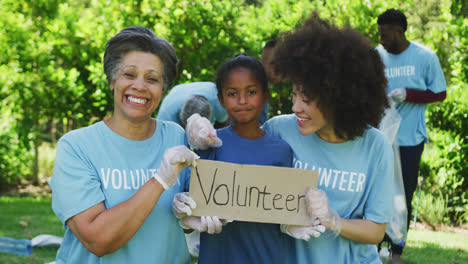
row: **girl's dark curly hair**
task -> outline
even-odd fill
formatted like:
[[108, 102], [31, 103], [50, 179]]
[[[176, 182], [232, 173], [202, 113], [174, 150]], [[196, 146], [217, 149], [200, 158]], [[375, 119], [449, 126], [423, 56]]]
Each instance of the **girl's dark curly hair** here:
[[387, 82], [384, 72], [384, 66], [377, 52], [369, 39], [350, 27], [339, 28], [320, 18], [315, 12], [301, 27], [291, 32], [282, 33], [276, 46], [272, 63], [276, 72], [292, 82], [309, 99], [313, 100], [317, 99], [318, 106], [325, 118], [334, 128], [336, 134], [339, 138], [350, 140], [362, 135], [368, 125], [377, 126], [382, 118], [385, 108], [389, 106], [386, 93]]

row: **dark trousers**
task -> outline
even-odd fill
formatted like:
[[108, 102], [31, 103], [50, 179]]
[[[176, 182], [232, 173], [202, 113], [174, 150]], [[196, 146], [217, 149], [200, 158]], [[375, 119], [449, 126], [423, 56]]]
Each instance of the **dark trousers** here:
[[[408, 212], [407, 217], [407, 229], [409, 229], [411, 219], [412, 209], [411, 202], [418, 183], [418, 175], [422, 153], [424, 149], [424, 141], [418, 145], [414, 146], [402, 146], [399, 148], [400, 152], [401, 166], [402, 170], [403, 182], [405, 191], [406, 203]], [[403, 247], [392, 243], [391, 248], [393, 254], [397, 254], [401, 255], [403, 251]], [[385, 236], [385, 240], [390, 241], [389, 239], [387, 240], [388, 236]]]

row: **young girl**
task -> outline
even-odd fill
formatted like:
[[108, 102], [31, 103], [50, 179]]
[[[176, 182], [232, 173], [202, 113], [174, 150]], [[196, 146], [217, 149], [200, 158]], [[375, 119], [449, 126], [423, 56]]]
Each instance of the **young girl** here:
[[[282, 140], [260, 129], [259, 120], [263, 105], [267, 102], [269, 95], [267, 83], [267, 76], [261, 63], [255, 58], [244, 55], [239, 55], [224, 63], [218, 71], [216, 81], [219, 99], [232, 121], [230, 126], [216, 130], [217, 135], [222, 141], [222, 146], [198, 152], [201, 158], [241, 164], [277, 166], [290, 167], [292, 163], [292, 153], [290, 147]], [[200, 244], [199, 263], [285, 263], [288, 254], [293, 253], [294, 240], [281, 232], [278, 224], [235, 221], [224, 226], [221, 232], [217, 234], [201, 233]], [[217, 227], [204, 228], [218, 231], [222, 229], [217, 218], [209, 218], [205, 222], [218, 222], [218, 224], [205, 224]], [[194, 227], [193, 222], [195, 217], [185, 216], [183, 220], [189, 227]], [[174, 197], [174, 204], [180, 203], [182, 199], [187, 200], [187, 194]], [[188, 121], [193, 123], [193, 117]], [[195, 225], [196, 230], [200, 225]]]

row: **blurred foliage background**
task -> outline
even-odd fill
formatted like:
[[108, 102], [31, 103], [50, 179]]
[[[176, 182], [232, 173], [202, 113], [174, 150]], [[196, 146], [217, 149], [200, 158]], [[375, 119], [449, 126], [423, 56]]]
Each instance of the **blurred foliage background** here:
[[[160, 36], [169, 40], [176, 49], [180, 61], [176, 83], [199, 81], [213, 81], [217, 69], [223, 61], [240, 52], [260, 58], [263, 45], [281, 32], [296, 28], [313, 10], [339, 25], [350, 24], [378, 44], [376, 18], [388, 8], [398, 8], [406, 13], [409, 24], [407, 37], [431, 48], [438, 53], [448, 84], [448, 96], [444, 102], [430, 105], [427, 114], [430, 142], [426, 147], [423, 157], [421, 175], [424, 180], [422, 187], [425, 197], [439, 201], [444, 212], [441, 217], [439, 211], [420, 209], [418, 214], [431, 214], [444, 224], [466, 224], [468, 217], [468, 156], [468, 3], [464, 0], [341, 0], [294, 0], [202, 0], [198, 1], [176, 0], [123, 0], [119, 1], [91, 0], [2, 0], [0, 4], [0, 131], [0, 191], [29, 180], [39, 185], [40, 177], [51, 177], [54, 155], [53, 149], [58, 138], [70, 130], [88, 125], [101, 120], [112, 111], [113, 106], [102, 65], [102, 58], [106, 41], [126, 26], [143, 25], [152, 29]], [[282, 113], [291, 113], [290, 85], [282, 84], [271, 88], [270, 117]]]

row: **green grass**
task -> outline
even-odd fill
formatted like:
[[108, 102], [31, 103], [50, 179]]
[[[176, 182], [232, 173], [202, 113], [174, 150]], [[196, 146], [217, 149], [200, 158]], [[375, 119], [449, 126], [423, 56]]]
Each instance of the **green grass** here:
[[[47, 198], [42, 198], [0, 197], [0, 236], [5, 236], [18, 239], [23, 238], [30, 239], [40, 234], [49, 234], [59, 236], [63, 236], [64, 231], [60, 222], [51, 209], [51, 200]], [[423, 263], [426, 264], [457, 264], [468, 263], [468, 236], [455, 233], [414, 230], [412, 229], [409, 233], [408, 240], [403, 259], [406, 263], [411, 264]], [[8, 253], [0, 253], [0, 263], [5, 264], [27, 263], [30, 264], [42, 264], [54, 261], [57, 249], [55, 248], [33, 248], [33, 253], [28, 256], [17, 255]]]
[[403, 255], [402, 258], [406, 263], [411, 264], [423, 263], [426, 264], [440, 264], [444, 263], [457, 264], [468, 263], [468, 236], [454, 233], [429, 231], [415, 230], [411, 230], [408, 234], [408, 242]]
[[[51, 200], [46, 198], [12, 197], [0, 197], [0, 236], [4, 236], [19, 239], [25, 238], [30, 239], [41, 234], [49, 234], [62, 237], [65, 233], [61, 223], [51, 209]], [[27, 256], [0, 252], [0, 263], [5, 264], [28, 263], [37, 263], [44, 264], [55, 260], [57, 248], [33, 248], [32, 254]]]

